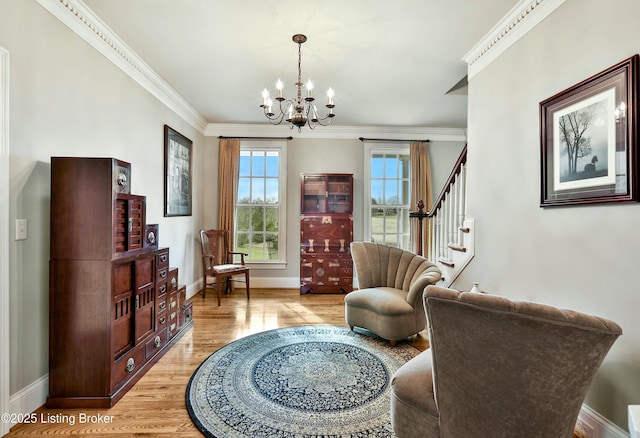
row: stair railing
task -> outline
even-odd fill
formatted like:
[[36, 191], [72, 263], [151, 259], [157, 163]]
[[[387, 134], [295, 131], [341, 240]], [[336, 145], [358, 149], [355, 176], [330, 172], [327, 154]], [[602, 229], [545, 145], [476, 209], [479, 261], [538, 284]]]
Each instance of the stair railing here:
[[466, 175], [467, 145], [465, 145], [457, 161], [440, 194], [434, 203], [432, 208], [426, 215], [425, 228], [426, 240], [428, 247], [425, 252], [428, 258], [449, 267], [453, 268], [452, 254], [454, 250], [463, 252], [466, 250], [462, 243], [464, 234], [470, 231], [464, 227], [466, 203]]

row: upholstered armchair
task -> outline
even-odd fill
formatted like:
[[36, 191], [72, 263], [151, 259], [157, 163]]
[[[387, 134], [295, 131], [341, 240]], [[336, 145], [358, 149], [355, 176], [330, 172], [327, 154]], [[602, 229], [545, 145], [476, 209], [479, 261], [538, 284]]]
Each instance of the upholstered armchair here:
[[547, 438], [567, 438], [571, 436], [590, 383], [613, 343], [622, 332], [617, 324], [607, 319], [537, 303], [512, 301], [500, 296], [468, 292], [462, 292], [429, 285], [424, 294], [425, 307], [429, 322], [430, 348], [403, 365], [392, 377], [391, 421], [398, 438], [457, 438], [470, 436], [500, 438], [531, 436]]
[[441, 273], [437, 266], [426, 259], [411, 252], [385, 245], [367, 242], [353, 242], [350, 247], [357, 277], [359, 290], [351, 292], [345, 296], [345, 315], [347, 324], [352, 328], [356, 327], [363, 328], [389, 341], [394, 345], [399, 340], [405, 339], [425, 329], [426, 321], [422, 298], [423, 290], [427, 285], [436, 283], [441, 277]]

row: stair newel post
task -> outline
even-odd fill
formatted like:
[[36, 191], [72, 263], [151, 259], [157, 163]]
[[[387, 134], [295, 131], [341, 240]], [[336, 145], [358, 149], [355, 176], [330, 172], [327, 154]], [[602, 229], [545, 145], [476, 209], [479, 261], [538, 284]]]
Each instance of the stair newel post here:
[[423, 221], [428, 215], [424, 210], [424, 203], [422, 199], [417, 202], [417, 212], [411, 212], [409, 216], [413, 219], [417, 219], [416, 232], [416, 238], [414, 243], [415, 253], [421, 256], [423, 255], [423, 248], [424, 244], [423, 237], [423, 232], [424, 228]]

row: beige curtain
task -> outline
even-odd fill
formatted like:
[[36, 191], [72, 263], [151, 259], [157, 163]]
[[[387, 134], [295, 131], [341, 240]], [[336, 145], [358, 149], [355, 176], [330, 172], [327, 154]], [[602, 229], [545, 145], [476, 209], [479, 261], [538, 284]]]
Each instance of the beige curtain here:
[[[430, 212], [433, 203], [430, 164], [429, 158], [428, 147], [427, 142], [411, 141], [410, 146], [411, 178], [411, 211], [414, 212], [418, 210], [417, 205], [418, 201], [422, 200], [424, 204], [424, 212]], [[425, 226], [423, 230], [422, 238], [423, 242], [414, 242], [415, 247], [414, 249], [417, 253], [417, 245], [422, 245], [423, 250], [422, 254], [427, 258], [429, 251], [428, 245], [429, 241], [429, 227]], [[418, 220], [414, 219], [412, 223], [412, 235], [416, 240], [417, 232]], [[426, 225], [428, 220], [425, 218], [423, 222]]]
[[221, 139], [219, 145], [219, 170], [218, 174], [219, 200], [219, 205], [218, 228], [223, 229], [230, 230], [230, 249], [233, 250], [234, 246], [234, 224], [235, 206], [237, 194], [239, 171], [240, 143], [240, 139]]

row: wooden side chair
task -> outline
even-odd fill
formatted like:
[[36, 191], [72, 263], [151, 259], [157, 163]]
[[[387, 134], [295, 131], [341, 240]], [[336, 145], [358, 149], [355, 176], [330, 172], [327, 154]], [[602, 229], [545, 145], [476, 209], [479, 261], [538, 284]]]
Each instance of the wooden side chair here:
[[[215, 287], [217, 291], [218, 303], [219, 307], [221, 304], [221, 295], [224, 286], [225, 293], [231, 289], [231, 281], [245, 282], [248, 300], [250, 296], [249, 281], [249, 273], [250, 269], [245, 265], [244, 257], [249, 255], [245, 253], [230, 251], [230, 234], [229, 230], [200, 230], [200, 237], [202, 249], [203, 278], [202, 297], [205, 298], [207, 287]], [[233, 278], [239, 275], [244, 275], [244, 280]], [[240, 258], [239, 262], [235, 262], [238, 256]]]

